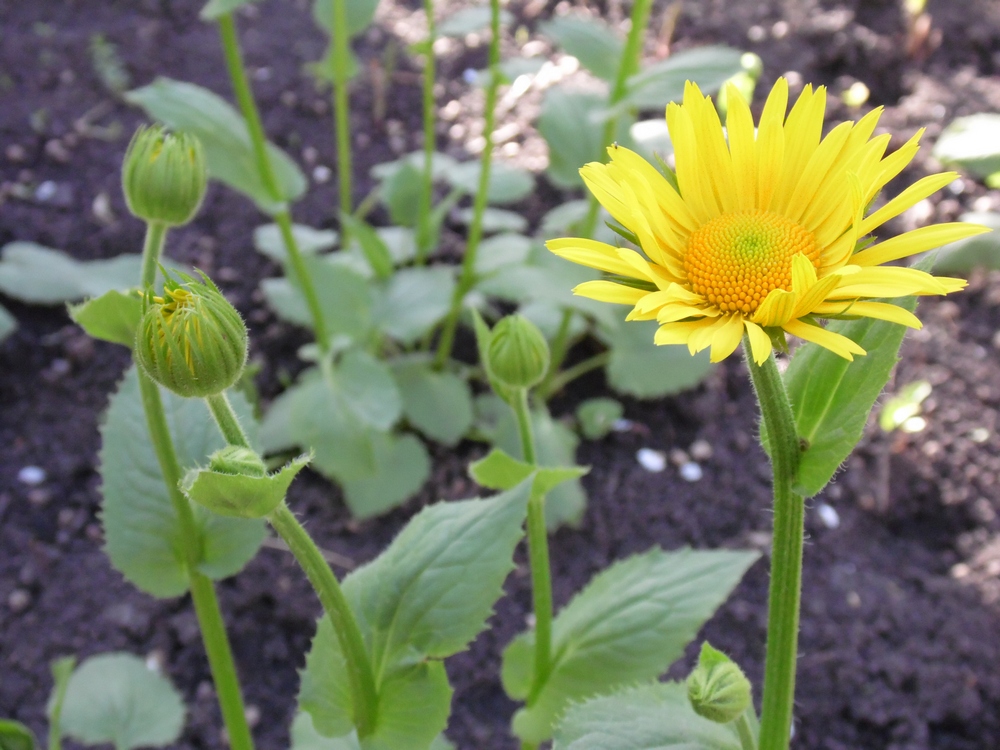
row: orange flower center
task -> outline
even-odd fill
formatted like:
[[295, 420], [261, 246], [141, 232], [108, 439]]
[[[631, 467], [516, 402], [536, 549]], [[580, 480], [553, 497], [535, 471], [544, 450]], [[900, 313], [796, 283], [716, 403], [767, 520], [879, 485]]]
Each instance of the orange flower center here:
[[792, 259], [801, 252], [818, 268], [820, 259], [820, 249], [812, 234], [788, 218], [768, 211], [754, 210], [722, 214], [697, 230], [690, 236], [684, 263], [691, 289], [725, 312], [740, 312], [747, 314], [753, 313], [773, 289], [791, 290]]

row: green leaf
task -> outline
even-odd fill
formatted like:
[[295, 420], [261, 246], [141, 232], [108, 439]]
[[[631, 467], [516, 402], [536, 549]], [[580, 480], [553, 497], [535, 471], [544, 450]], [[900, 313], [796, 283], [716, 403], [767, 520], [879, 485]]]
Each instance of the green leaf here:
[[599, 697], [571, 706], [561, 719], [555, 734], [553, 750], [741, 750], [740, 741], [731, 729], [698, 716], [690, 707], [683, 683], [653, 683], [629, 688], [613, 694]]
[[672, 55], [664, 61], [647, 66], [628, 79], [628, 92], [623, 102], [623, 106], [662, 111], [667, 102], [682, 100], [685, 83], [689, 80], [697, 84], [705, 95], [714, 93], [731, 77], [743, 70], [742, 61], [743, 52], [724, 46], [707, 46], [689, 50]]
[[0, 719], [0, 750], [36, 750], [37, 744], [33, 733], [28, 727], [16, 721]]
[[649, 399], [677, 393], [693, 387], [703, 380], [713, 368], [707, 352], [692, 356], [686, 347], [681, 345], [656, 346], [652, 341], [658, 324], [654, 321], [624, 321], [612, 329], [601, 331], [601, 337], [611, 346], [609, 363], [606, 369], [609, 385], [617, 392], [643, 399]]
[[64, 733], [86, 744], [112, 743], [117, 750], [151, 746], [161, 747], [175, 742], [180, 735], [184, 722], [184, 708], [180, 695], [167, 678], [149, 669], [140, 658], [128, 653], [110, 653], [89, 658], [75, 670], [69, 681], [63, 706], [61, 723]]
[[900, 389], [898, 393], [886, 401], [881, 410], [879, 418], [879, 425], [884, 431], [889, 432], [899, 428], [909, 419], [920, 414], [922, 402], [932, 393], [932, 385], [927, 380], [920, 380], [909, 383]]
[[363, 519], [379, 515], [399, 505], [418, 492], [430, 475], [430, 460], [424, 447], [418, 438], [411, 434], [396, 435], [380, 432], [369, 432], [369, 438], [372, 449], [373, 472], [369, 475], [342, 479], [345, 500], [355, 518]]
[[50, 662], [50, 670], [53, 677], [53, 687], [46, 708], [46, 713], [50, 726], [49, 730], [50, 736], [55, 735], [62, 737], [63, 733], [61, 725], [62, 710], [69, 681], [76, 666], [77, 661], [75, 656], [68, 656], [55, 659]]
[[[528, 197], [534, 191], [534, 179], [530, 173], [496, 161], [491, 166], [487, 194], [487, 201], [492, 204], [501, 204], [515, 203]], [[445, 176], [453, 187], [462, 190], [470, 195], [475, 195], [478, 191], [482, 166], [480, 161], [468, 161], [459, 164]]]
[[[443, 19], [437, 26], [437, 32], [439, 36], [456, 37], [463, 37], [471, 33], [486, 30], [491, 22], [491, 9], [486, 6], [478, 6], [465, 8], [454, 13]], [[500, 24], [503, 26], [513, 23], [513, 17], [509, 11], [501, 10]]]
[[[304, 225], [292, 224], [292, 233], [300, 252], [304, 255], [316, 255], [322, 251], [331, 249], [336, 245], [338, 238], [338, 232], [331, 230], [320, 230]], [[273, 223], [259, 226], [254, 230], [253, 237], [254, 247], [261, 253], [278, 263], [286, 263], [288, 259], [286, 247], [278, 225]]]
[[0, 305], [0, 342], [2, 342], [16, 330], [17, 324], [15, 319], [6, 308]]
[[471, 427], [473, 419], [472, 395], [467, 382], [454, 373], [434, 371], [429, 361], [419, 361], [409, 360], [394, 365], [393, 372], [403, 400], [403, 414], [412, 426], [434, 440], [450, 447], [456, 445]]
[[489, 237], [480, 243], [475, 263], [475, 272], [480, 276], [491, 273], [505, 266], [523, 263], [527, 260], [533, 244], [533, 240], [523, 235], [509, 232]]
[[544, 497], [557, 486], [565, 482], [579, 478], [589, 472], [589, 467], [576, 466], [568, 467], [553, 467], [535, 466], [514, 458], [502, 450], [495, 448], [485, 457], [469, 465], [469, 473], [477, 483], [486, 488], [504, 490], [511, 489], [533, 475], [531, 497]]
[[227, 473], [205, 469], [191, 470], [183, 481], [183, 490], [189, 499], [219, 515], [240, 518], [263, 518], [272, 512], [285, 498], [289, 487], [296, 476], [309, 462], [309, 455], [304, 455], [292, 461], [276, 473], [263, 476], [253, 476]]
[[356, 349], [345, 353], [333, 372], [336, 383], [343, 391], [346, 402], [351, 410], [367, 425], [379, 431], [388, 431], [398, 420], [402, 413], [402, 399], [391, 371], [387, 365], [366, 352]]
[[419, 220], [420, 212], [420, 198], [422, 190], [423, 173], [422, 169], [409, 162], [404, 162], [382, 182], [380, 197], [389, 210], [391, 220], [394, 224], [410, 227], [416, 226]]
[[591, 113], [606, 106], [606, 97], [598, 93], [567, 90], [560, 86], [550, 88], [545, 96], [537, 123], [537, 129], [547, 142], [549, 149], [549, 165], [545, 175], [557, 186], [566, 189], [582, 188], [583, 182], [579, 175], [579, 169], [586, 164], [600, 158], [606, 144], [602, 144], [604, 125], [590, 117]]
[[[163, 480], [158, 461], [150, 440], [134, 365], [127, 373], [110, 402], [101, 431], [100, 469], [103, 499], [102, 514], [107, 552], [114, 567], [135, 585], [147, 593], [160, 597], [179, 596], [187, 590], [188, 581], [181, 537], [181, 528]], [[265, 535], [263, 521], [223, 518], [200, 508], [194, 508], [194, 515], [202, 546], [201, 572], [215, 579], [234, 575], [254, 556]], [[182, 470], [207, 464], [208, 455], [226, 445], [205, 405], [198, 399], [183, 399], [161, 388], [164, 409]], [[233, 394], [233, 405], [254, 440], [255, 427], [251, 407], [241, 395]]]
[[578, 407], [576, 413], [583, 435], [589, 439], [594, 440], [602, 438], [611, 432], [616, 421], [622, 418], [624, 411], [622, 404], [616, 400], [604, 397], [589, 399], [581, 403]]
[[933, 149], [933, 156], [943, 163], [960, 167], [978, 178], [987, 178], [1000, 170], [1000, 115], [992, 113], [982, 113], [958, 118], [945, 128], [939, 137]]
[[309, 713], [305, 711], [301, 711], [295, 715], [290, 731], [291, 743], [291, 750], [360, 750], [360, 746], [357, 740], [356, 734], [347, 734], [342, 736], [328, 737], [320, 734], [314, 726], [313, 721]]
[[93, 338], [120, 344], [132, 348], [135, 343], [136, 330], [142, 315], [142, 302], [136, 293], [123, 293], [113, 290], [98, 297], [75, 305], [69, 304], [69, 316]]
[[615, 82], [624, 50], [624, 43], [607, 24], [595, 18], [568, 15], [555, 18], [540, 25], [540, 32], [552, 38], [566, 53], [578, 59], [583, 66], [596, 76], [609, 82]]
[[126, 93], [125, 100], [144, 109], [149, 116], [174, 129], [186, 131], [198, 137], [203, 144], [209, 175], [252, 199], [263, 212], [271, 214], [281, 211], [284, 205], [297, 199], [305, 192], [307, 182], [300, 169], [286, 154], [271, 143], [267, 143], [267, 151], [277, 182], [277, 192], [273, 193], [267, 188], [256, 163], [246, 122], [236, 110], [220, 97], [203, 87], [159, 76], [152, 84]]
[[[562, 326], [564, 313], [567, 308], [542, 300], [536, 300], [522, 305], [518, 309], [518, 314], [523, 315], [536, 325], [550, 343], [554, 340]], [[588, 332], [588, 320], [582, 315], [575, 314], [571, 317], [567, 334], [567, 340], [571, 344]]]
[[199, 14], [200, 19], [204, 21], [213, 21], [217, 20], [222, 16], [235, 10], [242, 6], [257, 2], [260, 0], [210, 0], [202, 9]]
[[[675, 661], [757, 558], [756, 552], [680, 550], [668, 553], [657, 548], [618, 562], [596, 576], [557, 616], [553, 624], [553, 664], [551, 674], [532, 706], [520, 709], [512, 720], [515, 733], [526, 742], [542, 742], [550, 737], [557, 717], [574, 701], [632, 683], [657, 678]], [[532, 682], [532, 632], [520, 635], [504, 654], [502, 677], [507, 693], [518, 699], [526, 698]]]
[[[425, 153], [421, 150], [408, 153], [393, 161], [377, 164], [370, 169], [370, 175], [374, 178], [383, 182], [389, 179], [399, 170], [408, 165], [422, 172], [424, 167]], [[456, 159], [442, 152], [432, 152], [431, 169], [433, 180], [437, 181], [446, 179], [449, 172], [459, 164]]]
[[937, 253], [933, 269], [937, 274], [968, 274], [975, 268], [994, 270], [1000, 269], [1000, 213], [992, 212], [970, 212], [959, 217], [960, 221], [982, 224], [993, 229], [990, 233], [976, 236], [952, 243], [941, 248]]
[[349, 214], [341, 213], [341, 220], [342, 224], [350, 234], [351, 238], [356, 240], [368, 264], [378, 279], [387, 279], [392, 276], [394, 265], [392, 256], [386, 244], [376, 231], [364, 221]]
[[379, 698], [379, 710], [374, 733], [360, 742], [363, 750], [427, 750], [445, 728], [451, 707], [452, 692], [443, 663], [439, 661], [429, 661], [395, 671], [380, 685]]
[[374, 315], [377, 327], [404, 345], [410, 345], [418, 341], [439, 321], [446, 315], [449, 309], [455, 285], [453, 269], [445, 266], [427, 267], [403, 269], [395, 273], [389, 281], [376, 292]]
[[107, 260], [79, 261], [62, 252], [33, 243], [16, 241], [4, 246], [0, 260], [0, 291], [13, 299], [35, 304], [55, 305], [90, 297], [99, 297], [111, 290], [126, 290], [134, 287], [141, 274], [141, 256], [137, 254], [123, 254]]
[[[370, 26], [374, 19], [379, 0], [346, 0], [348, 35], [352, 37], [358, 35]], [[323, 31], [332, 36], [334, 23], [333, 0], [315, 0], [313, 7], [313, 16], [316, 23]]]
[[[525, 231], [528, 226], [527, 220], [520, 214], [506, 210], [488, 207], [483, 211], [482, 226], [482, 231], [487, 234], [498, 232], [509, 232], [520, 233]], [[463, 224], [470, 225], [474, 216], [472, 207], [459, 210], [456, 214], [456, 219]]]
[[[898, 359], [898, 352], [906, 330], [903, 325], [867, 318], [851, 321], [832, 321], [826, 329], [850, 338], [869, 353], [850, 362], [818, 345], [806, 343], [796, 350], [784, 375], [784, 380], [795, 418], [799, 437], [809, 445], [801, 455], [795, 491], [808, 497], [818, 494], [829, 481], [860, 440], [873, 405], [887, 382]], [[899, 299], [900, 306], [912, 312], [916, 307], [916, 297]]]

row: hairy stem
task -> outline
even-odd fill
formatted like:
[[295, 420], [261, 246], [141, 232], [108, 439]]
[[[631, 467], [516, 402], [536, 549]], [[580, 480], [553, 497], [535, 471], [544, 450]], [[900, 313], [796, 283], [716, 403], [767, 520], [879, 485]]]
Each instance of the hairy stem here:
[[435, 149], [435, 111], [434, 90], [436, 71], [434, 48], [436, 33], [433, 0], [423, 0], [428, 27], [427, 49], [425, 56], [425, 65], [423, 73], [423, 120], [424, 142], [424, 166], [421, 185], [416, 264], [424, 265], [430, 250], [430, 227], [433, 181], [433, 157]]
[[251, 445], [237, 417], [225, 392], [206, 397], [205, 400], [222, 434], [229, 445], [250, 449]]
[[799, 463], [800, 451], [793, 413], [772, 353], [761, 367], [754, 364], [748, 341], [744, 340], [747, 364], [769, 438], [773, 473], [774, 523], [771, 563], [767, 639], [760, 740], [760, 750], [785, 750], [789, 747], [793, 710], [800, 604], [804, 525], [804, 500], [792, 489]]
[[492, 36], [489, 51], [489, 78], [486, 89], [483, 136], [485, 140], [477, 189], [467, 244], [458, 281], [452, 297], [450, 309], [444, 324], [435, 359], [435, 367], [440, 369], [450, 357], [463, 301], [475, 283], [475, 265], [479, 244], [483, 235], [482, 225], [487, 202], [492, 156], [492, 136], [495, 126], [495, 112], [499, 83], [500, 43], [500, 0], [490, 0]]
[[[741, 750], [757, 750], [757, 742], [753, 732], [747, 715], [747, 710], [735, 720], [734, 725], [740, 742]], [[753, 711], [752, 706], [748, 711]]]
[[[150, 436], [171, 502], [179, 522], [183, 556], [188, 574], [190, 590], [217, 693], [221, 711], [231, 747], [235, 750], [253, 750], [254, 745], [246, 719], [241, 690], [230, 646], [212, 582], [198, 570], [202, 555], [201, 534], [197, 527], [191, 506], [180, 490], [181, 470], [167, 422], [159, 387], [139, 368], [138, 374], [141, 396]], [[166, 233], [162, 225], [148, 225], [143, 260], [143, 287], [154, 281]]]
[[[347, 0], [333, 0], [333, 27], [332, 31], [333, 53], [331, 57], [333, 88], [332, 96], [335, 115], [335, 128], [339, 185], [339, 200], [341, 215], [351, 214], [353, 199], [352, 176], [352, 158], [350, 129], [349, 93], [348, 88], [350, 57], [347, 18]], [[342, 226], [341, 245], [346, 247], [348, 243], [347, 228]]]

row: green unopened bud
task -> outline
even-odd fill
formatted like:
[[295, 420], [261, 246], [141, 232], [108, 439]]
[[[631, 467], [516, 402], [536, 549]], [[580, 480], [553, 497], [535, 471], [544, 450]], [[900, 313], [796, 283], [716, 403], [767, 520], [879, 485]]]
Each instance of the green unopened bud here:
[[253, 477], [264, 477], [267, 473], [267, 468], [263, 461], [257, 453], [247, 448], [230, 445], [214, 453], [210, 457], [209, 467], [211, 471], [223, 474], [248, 476]]
[[137, 334], [135, 352], [137, 361], [152, 380], [184, 397], [205, 397], [221, 393], [236, 383], [242, 373], [247, 359], [248, 341], [247, 330], [239, 314], [208, 277], [202, 274], [202, 283], [181, 272], [179, 281], [167, 276], [162, 297], [149, 290], [144, 298], [142, 319]]
[[228, 446], [210, 455], [209, 468], [189, 470], [180, 488], [190, 500], [219, 515], [243, 518], [263, 518], [272, 513], [284, 500], [290, 485], [296, 475], [309, 463], [310, 455], [302, 455], [274, 474], [269, 474], [261, 458], [251, 450], [235, 446]]
[[549, 347], [543, 334], [530, 320], [520, 315], [511, 315], [499, 321], [491, 333], [488, 351], [488, 366], [492, 375], [507, 386], [518, 388], [529, 388], [539, 383], [544, 377], [548, 370], [550, 359]]
[[727, 724], [739, 718], [751, 704], [752, 691], [751, 684], [742, 671], [729, 657], [712, 647], [706, 642], [702, 646], [698, 665], [687, 679], [687, 688], [689, 700], [694, 711], [703, 717], [717, 723]]
[[135, 133], [126, 153], [122, 170], [122, 185], [129, 210], [140, 219], [172, 226], [187, 224], [196, 214], [204, 197], [207, 186], [206, 164], [202, 144], [195, 136], [181, 132], [170, 133], [158, 125], [151, 128], [142, 127]]

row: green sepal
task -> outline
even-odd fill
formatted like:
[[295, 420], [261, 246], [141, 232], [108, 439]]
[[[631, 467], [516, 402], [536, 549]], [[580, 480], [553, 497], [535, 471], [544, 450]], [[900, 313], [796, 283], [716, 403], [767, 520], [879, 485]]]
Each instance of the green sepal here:
[[533, 475], [531, 495], [535, 497], [543, 496], [561, 483], [582, 477], [590, 471], [590, 467], [576, 466], [538, 467], [512, 457], [500, 448], [495, 448], [485, 457], [469, 465], [469, 474], [478, 484], [489, 489], [508, 490], [519, 484]]
[[616, 222], [610, 221], [605, 221], [605, 225], [613, 232], [622, 238], [638, 247], [641, 247], [641, 243], [635, 233], [627, 229]]
[[475, 331], [479, 360], [482, 364], [489, 383], [496, 395], [509, 404], [513, 404], [517, 398], [517, 389], [509, 387], [494, 376], [489, 364], [489, 351], [492, 338], [492, 332], [478, 311], [474, 309], [471, 311]]
[[123, 345], [131, 349], [134, 345], [137, 331], [142, 315], [142, 301], [137, 293], [123, 293], [113, 289], [98, 297], [76, 304], [68, 304], [68, 312], [72, 320], [79, 325], [93, 338]]
[[26, 726], [17, 721], [0, 719], [0, 750], [34, 750], [38, 747], [36, 739], [32, 731]]
[[[182, 483], [182, 490], [190, 500], [221, 516], [244, 518], [265, 518], [284, 501], [289, 487], [296, 476], [311, 460], [311, 454], [303, 454], [289, 463], [278, 472], [261, 476], [254, 476], [244, 473], [227, 473], [210, 468], [194, 469], [188, 472]], [[227, 449], [214, 453], [213, 458]]]
[[698, 715], [719, 724], [727, 724], [739, 718], [752, 704], [752, 688], [750, 682], [737, 664], [725, 654], [711, 646], [708, 642], [703, 642], [698, 664], [688, 677], [686, 683], [689, 698], [692, 708]]

